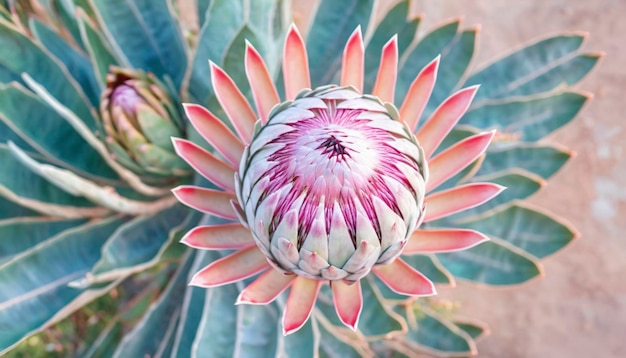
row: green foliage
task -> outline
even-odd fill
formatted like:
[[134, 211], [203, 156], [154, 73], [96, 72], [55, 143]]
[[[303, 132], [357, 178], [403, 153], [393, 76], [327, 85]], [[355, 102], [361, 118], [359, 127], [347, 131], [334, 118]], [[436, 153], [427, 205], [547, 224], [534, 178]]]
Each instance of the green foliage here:
[[[173, 356], [311, 357], [407, 356], [416, 351], [448, 355], [469, 355], [475, 351], [474, 340], [487, 330], [480, 323], [455, 321], [454, 312], [432, 300], [408, 301], [371, 276], [361, 281], [365, 304], [357, 333], [344, 327], [335, 313], [328, 287], [323, 287], [311, 318], [300, 331], [285, 337], [280, 330], [285, 296], [268, 306], [233, 305], [242, 286], [234, 284], [207, 290], [186, 286], [194, 273], [220, 257], [219, 253], [186, 251], [178, 243], [183, 233], [197, 224], [217, 222], [215, 217], [203, 217], [176, 204], [169, 191], [173, 186], [201, 179], [149, 174], [139, 165], [132, 169], [118, 165], [125, 153], [108, 145], [103, 133], [99, 108], [111, 64], [156, 74], [171, 98], [203, 104], [219, 114], [209, 76], [208, 59], [223, 67], [249, 97], [243, 65], [246, 39], [263, 55], [274, 78], [278, 78], [282, 42], [290, 17], [286, 0], [201, 0], [196, 3], [199, 33], [188, 39], [180, 32], [181, 22], [167, 0], [43, 0], [47, 13], [35, 13], [26, 1], [9, 0], [0, 3], [0, 209], [0, 352], [23, 356], [77, 355], [86, 357]], [[376, 24], [371, 23], [375, 1], [322, 1], [314, 15], [306, 42], [314, 87], [338, 79], [344, 42], [359, 24], [365, 37], [365, 90], [373, 87], [381, 49], [391, 36], [398, 33], [400, 64], [395, 101], [399, 106], [418, 70], [440, 55], [439, 77], [421, 123], [454, 91], [477, 83], [482, 85], [471, 108], [444, 142], [443, 148], [481, 130], [498, 129], [496, 138], [482, 159], [443, 185], [441, 190], [463, 182], [491, 181], [509, 187], [496, 199], [466, 212], [428, 224], [432, 227], [474, 228], [492, 239], [467, 251], [406, 257], [406, 261], [438, 284], [448, 285], [459, 279], [490, 285], [512, 285], [530, 280], [542, 273], [540, 260], [562, 249], [578, 235], [575, 230], [550, 214], [522, 203], [573, 156], [566, 148], [538, 141], [574, 119], [590, 96], [572, 88], [598, 61], [599, 55], [583, 52], [584, 34], [556, 35], [522, 47], [476, 71], [470, 67], [476, 50], [477, 30], [463, 28], [457, 19], [418, 36], [419, 18], [409, 18], [409, 1], [400, 1]], [[55, 333], [76, 343], [53, 354], [41, 348]], [[93, 314], [99, 318], [84, 335], [78, 328]], [[196, 133], [188, 129], [187, 137], [195, 140]]]

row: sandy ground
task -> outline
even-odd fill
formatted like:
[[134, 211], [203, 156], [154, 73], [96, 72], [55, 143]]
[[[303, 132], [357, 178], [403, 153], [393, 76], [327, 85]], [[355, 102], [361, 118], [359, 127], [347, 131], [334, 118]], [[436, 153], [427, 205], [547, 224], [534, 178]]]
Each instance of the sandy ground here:
[[[547, 140], [562, 143], [579, 154], [549, 181], [549, 186], [529, 200], [572, 222], [583, 235], [559, 254], [544, 260], [546, 276], [521, 286], [505, 289], [486, 289], [462, 283], [456, 289], [443, 292], [443, 296], [462, 301], [462, 312], [468, 316], [480, 318], [491, 326], [491, 334], [480, 340], [478, 346], [481, 357], [626, 357], [626, 199], [626, 141], [622, 138], [626, 133], [624, 117], [626, 113], [626, 42], [622, 39], [626, 29], [626, 0], [543, 0], [521, 1], [499, 0], [419, 0], [412, 3], [412, 12], [425, 15], [422, 29], [432, 27], [446, 19], [463, 15], [465, 27], [482, 25], [478, 57], [475, 64], [479, 66], [510, 48], [545, 35], [566, 31], [584, 30], [590, 33], [586, 48], [594, 52], [604, 51], [607, 55], [578, 88], [595, 93], [595, 97], [572, 123], [553, 135]], [[296, 0], [296, 10], [306, 0]], [[381, 7], [393, 2], [384, 0]]]

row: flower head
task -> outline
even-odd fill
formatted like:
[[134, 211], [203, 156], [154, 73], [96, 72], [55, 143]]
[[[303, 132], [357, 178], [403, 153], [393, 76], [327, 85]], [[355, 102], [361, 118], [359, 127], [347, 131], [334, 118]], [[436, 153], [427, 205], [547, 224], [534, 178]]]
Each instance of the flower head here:
[[188, 140], [173, 139], [178, 155], [223, 191], [184, 185], [173, 190], [181, 202], [204, 212], [240, 222], [196, 227], [181, 240], [187, 245], [202, 249], [236, 251], [204, 268], [193, 277], [192, 284], [205, 287], [227, 284], [260, 274], [239, 296], [238, 303], [267, 304], [291, 286], [283, 317], [285, 335], [298, 329], [309, 319], [321, 284], [330, 283], [337, 314], [343, 323], [355, 330], [363, 304], [359, 280], [371, 271], [396, 292], [411, 296], [427, 296], [436, 293], [430, 280], [401, 259], [398, 255], [454, 251], [474, 246], [488, 238], [476, 231], [455, 229], [419, 230], [420, 222], [432, 221], [483, 203], [499, 193], [503, 188], [491, 183], [472, 183], [427, 195], [431, 191], [476, 160], [485, 151], [493, 135], [492, 131], [476, 135], [457, 143], [433, 157], [433, 153], [469, 106], [477, 87], [460, 90], [443, 103], [414, 135], [418, 120], [434, 86], [438, 64], [437, 58], [417, 75], [399, 111], [393, 105], [398, 56], [396, 37], [392, 38], [383, 49], [378, 76], [371, 95], [363, 95], [363, 43], [359, 28], [348, 40], [344, 53], [340, 86], [331, 85], [311, 90], [306, 52], [303, 41], [296, 28], [292, 27], [287, 35], [283, 61], [286, 101], [281, 102], [264, 62], [251, 45], [246, 48], [246, 70], [257, 111], [253, 109], [228, 75], [211, 63], [212, 80], [216, 95], [234, 129], [234, 133], [214, 115], [201, 106], [189, 104], [185, 106], [188, 117], [197, 130], [220, 155], [214, 155]]

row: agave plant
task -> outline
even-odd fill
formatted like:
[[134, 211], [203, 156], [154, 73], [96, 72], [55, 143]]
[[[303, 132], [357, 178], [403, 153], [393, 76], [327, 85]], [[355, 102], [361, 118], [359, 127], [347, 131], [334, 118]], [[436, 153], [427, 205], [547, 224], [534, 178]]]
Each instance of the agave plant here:
[[[278, 1], [197, 1], [199, 33], [183, 34], [173, 5], [165, 1], [49, 1], [5, 1], [0, 22], [0, 132], [3, 172], [0, 176], [0, 327], [0, 351], [5, 352], [25, 338], [67, 317], [93, 300], [118, 302], [95, 339], [79, 347], [76, 354], [88, 356], [334, 356], [412, 355], [416, 352], [465, 356], [475, 353], [474, 339], [486, 331], [483, 324], [454, 317], [436, 297], [414, 299], [402, 294], [429, 295], [437, 285], [453, 285], [456, 278], [489, 285], [514, 285], [542, 274], [539, 260], [561, 249], [576, 236], [576, 231], [553, 216], [520, 202], [533, 193], [572, 156], [570, 150], [538, 141], [574, 118], [589, 96], [571, 89], [595, 64], [599, 56], [582, 52], [583, 34], [557, 35], [528, 45], [478, 70], [469, 69], [475, 51], [476, 29], [462, 30], [458, 21], [449, 22], [417, 38], [418, 18], [409, 18], [407, 1], [398, 2], [377, 24], [369, 24], [375, 1], [321, 1], [304, 42], [294, 29], [287, 33], [285, 3]], [[324, 198], [340, 198], [336, 207], [317, 197], [279, 201], [282, 192], [303, 193], [303, 186], [325, 189]], [[346, 113], [335, 136], [319, 128], [326, 113]], [[445, 216], [483, 201], [475, 189], [488, 188], [482, 199], [492, 197], [502, 185], [508, 189], [481, 205]], [[171, 145], [162, 139], [175, 134], [174, 148], [201, 176], [174, 157]], [[336, 183], [323, 183], [330, 169], [342, 174], [343, 192]], [[285, 75], [281, 77], [281, 45], [285, 32], [290, 61], [283, 61]], [[181, 184], [174, 192], [183, 202], [208, 214], [201, 215], [178, 204], [169, 190]], [[357, 155], [364, 136], [373, 144], [365, 156]], [[305, 172], [299, 182], [290, 182], [288, 173]], [[374, 182], [356, 183], [368, 173], [375, 172]], [[187, 249], [177, 241], [188, 231], [182, 242], [208, 250]], [[449, 198], [462, 190], [469, 196]], [[303, 218], [293, 213], [305, 207]], [[210, 288], [186, 286], [189, 282]]]

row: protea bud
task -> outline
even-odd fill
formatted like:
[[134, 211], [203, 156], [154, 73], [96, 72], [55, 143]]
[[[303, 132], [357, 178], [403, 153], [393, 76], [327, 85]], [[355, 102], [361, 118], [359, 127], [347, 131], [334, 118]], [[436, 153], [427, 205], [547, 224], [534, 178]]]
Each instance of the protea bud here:
[[106, 135], [106, 142], [111, 152], [120, 163], [140, 174], [153, 174], [170, 176], [188, 175], [188, 166], [174, 152], [170, 137], [183, 135], [180, 112], [162, 83], [153, 75], [142, 72], [116, 68], [112, 68], [107, 77], [107, 87], [102, 96], [100, 107], [104, 131]]
[[422, 217], [425, 189], [426, 163], [423, 152], [410, 130], [398, 120], [397, 110], [390, 104], [384, 105], [378, 98], [362, 95], [352, 87], [331, 87], [301, 92], [294, 101], [278, 107], [270, 114], [269, 121], [254, 136], [242, 159], [236, 183], [241, 204], [245, 211], [245, 219], [259, 247], [281, 271], [315, 279], [356, 281], [368, 273], [373, 265], [387, 263], [398, 256]]

